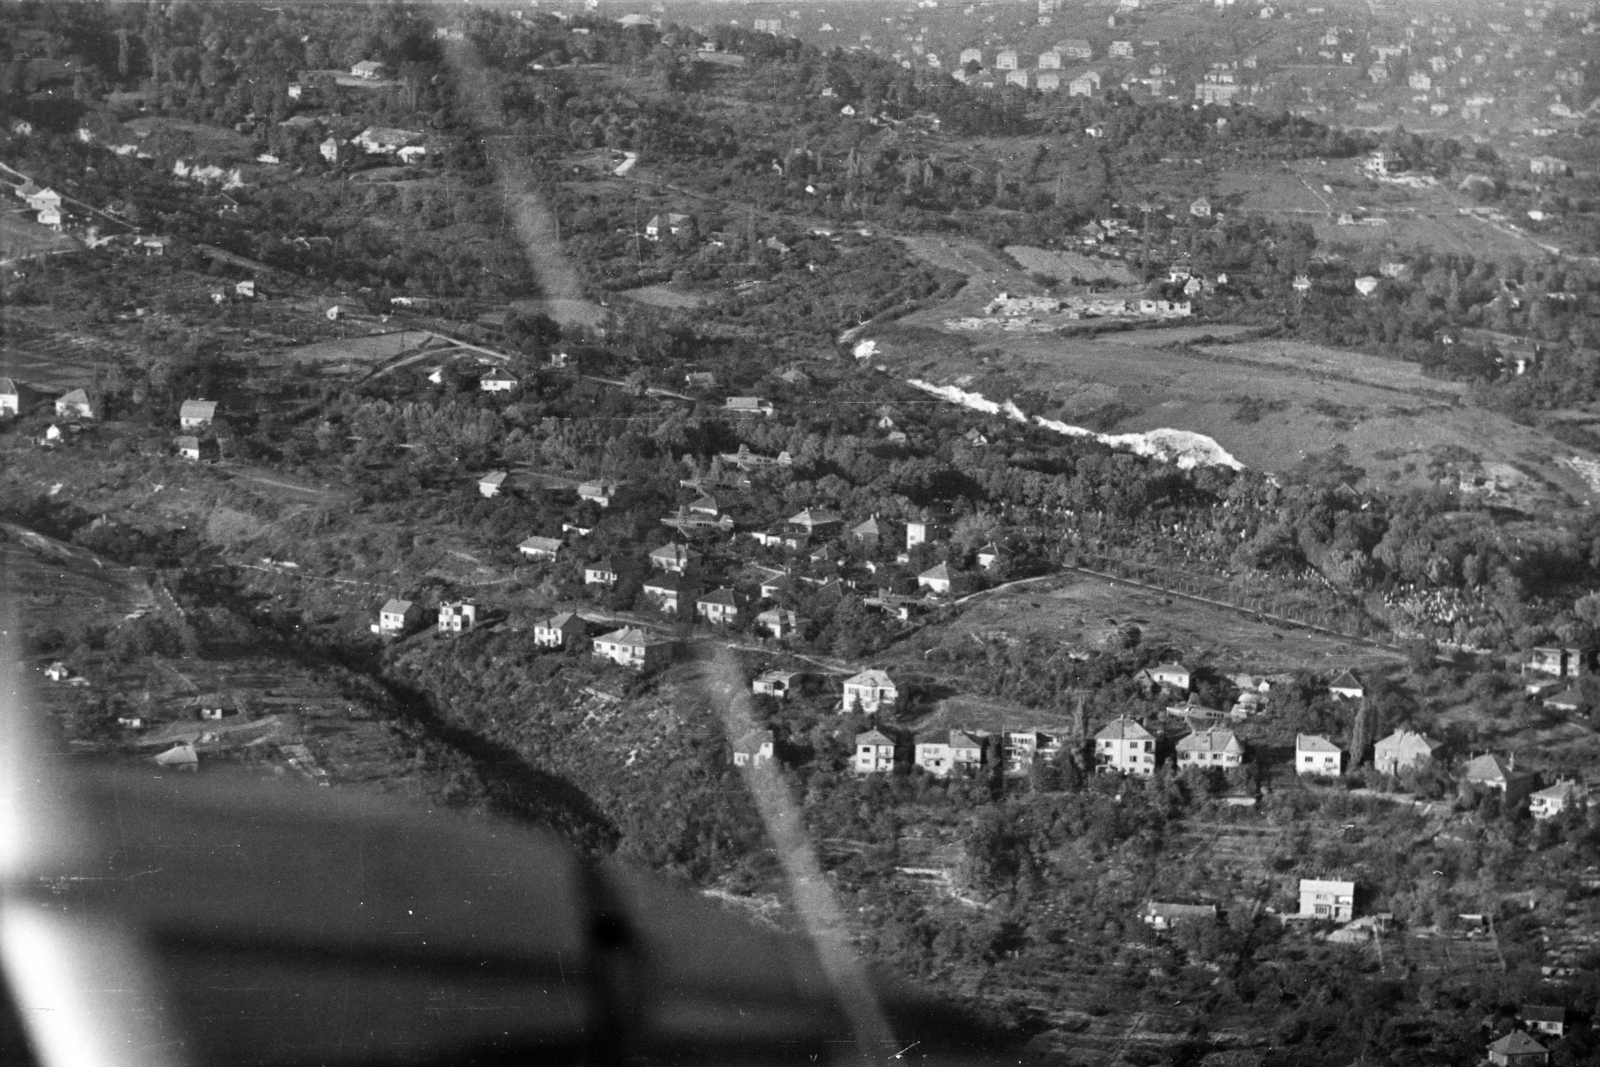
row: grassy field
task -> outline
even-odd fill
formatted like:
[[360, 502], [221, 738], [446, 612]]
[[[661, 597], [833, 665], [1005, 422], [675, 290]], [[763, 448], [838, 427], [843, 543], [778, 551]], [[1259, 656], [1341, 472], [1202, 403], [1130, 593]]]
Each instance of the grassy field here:
[[1225, 669], [1264, 674], [1304, 669], [1325, 671], [1333, 667], [1394, 664], [1395, 657], [1367, 646], [1307, 630], [1260, 621], [1252, 615], [1095, 578], [1068, 575], [969, 601], [956, 621], [916, 635], [919, 648], [970, 641], [972, 637], [1047, 638], [1061, 648], [1101, 649], [1127, 625], [1138, 626], [1147, 645], [1171, 645], [1198, 660], [1208, 660]]
[[702, 307], [714, 302], [715, 296], [703, 293], [686, 292], [667, 285], [652, 285], [635, 289], [619, 291], [612, 295], [618, 298], [633, 301], [656, 307], [669, 308], [695, 308]]
[[1119, 285], [1139, 285], [1139, 279], [1123, 264], [1117, 260], [1088, 256], [1073, 252], [1054, 251], [1028, 246], [1013, 245], [1005, 247], [1005, 252], [1030, 272], [1039, 272], [1066, 282], [1075, 276], [1086, 281], [1109, 278]]
[[41, 630], [53, 627], [64, 628], [88, 622], [118, 623], [128, 614], [154, 604], [155, 596], [143, 578], [132, 570], [111, 564], [90, 552], [9, 523], [0, 523], [0, 570], [6, 601], [18, 610], [24, 630]]
[[1593, 499], [1595, 491], [1564, 460], [1580, 451], [1496, 414], [1463, 405], [1460, 385], [1424, 378], [1415, 365], [1308, 344], [1267, 340], [1197, 347], [1159, 347], [1157, 337], [1142, 332], [1093, 338], [988, 333], [982, 346], [926, 344], [928, 329], [939, 330], [945, 318], [979, 313], [983, 300], [965, 291], [943, 305], [918, 312], [877, 333], [879, 362], [903, 377], [957, 386], [997, 401], [1025, 392], [1044, 397], [1043, 414], [1067, 423], [1117, 433], [1173, 428], [1208, 435], [1248, 467], [1280, 472], [1308, 455], [1343, 445], [1371, 482], [1419, 485], [1454, 480], [1457, 464], [1478, 461], [1510, 464], [1529, 477], [1514, 503], [1528, 509]]

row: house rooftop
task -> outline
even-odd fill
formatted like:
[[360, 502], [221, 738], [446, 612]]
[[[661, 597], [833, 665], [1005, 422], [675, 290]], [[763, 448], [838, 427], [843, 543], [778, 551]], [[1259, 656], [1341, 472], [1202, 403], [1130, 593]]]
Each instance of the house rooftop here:
[[413, 601], [394, 598], [388, 601], [383, 605], [382, 612], [388, 614], [403, 614], [410, 610], [413, 606]]
[[1514, 1056], [1519, 1055], [1537, 1055], [1548, 1051], [1543, 1045], [1524, 1032], [1519, 1030], [1510, 1033], [1489, 1045], [1489, 1051], [1496, 1053]]
[[888, 736], [878, 729], [872, 729], [856, 735], [855, 740], [856, 745], [895, 745], [894, 739]]
[[1296, 734], [1296, 752], [1311, 752], [1338, 753], [1342, 751], [1339, 747], [1321, 735], [1312, 735]]
[[1095, 740], [1145, 741], [1154, 740], [1154, 736], [1137, 721], [1125, 716], [1119, 716], [1096, 733]]

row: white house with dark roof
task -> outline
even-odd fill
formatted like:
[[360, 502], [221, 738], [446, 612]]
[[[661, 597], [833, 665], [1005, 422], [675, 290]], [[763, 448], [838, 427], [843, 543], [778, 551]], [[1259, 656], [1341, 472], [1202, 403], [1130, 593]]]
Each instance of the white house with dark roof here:
[[786, 520], [790, 526], [800, 529], [813, 536], [831, 532], [842, 524], [842, 517], [826, 509], [808, 508]]
[[76, 388], [66, 393], [55, 401], [55, 413], [58, 418], [69, 419], [85, 419], [92, 420], [98, 417], [98, 402], [86, 389]]
[[372, 60], [364, 60], [354, 64], [350, 70], [350, 75], [366, 80], [375, 80], [383, 78], [388, 72], [387, 68], [382, 63]]
[[1514, 1030], [1488, 1045], [1487, 1058], [1491, 1067], [1532, 1067], [1549, 1064], [1549, 1050], [1525, 1031]]
[[571, 612], [563, 612], [535, 622], [533, 633], [535, 646], [545, 648], [572, 648], [580, 646], [588, 634], [587, 625], [581, 617]]
[[21, 397], [20, 390], [14, 379], [7, 377], [0, 377], [0, 416], [20, 414], [20, 407]]
[[1463, 771], [1462, 780], [1468, 784], [1499, 792], [1504, 796], [1506, 804], [1512, 803], [1531, 792], [1534, 780], [1532, 775], [1515, 771], [1515, 756], [1508, 759], [1492, 753], [1479, 756], [1469, 761]]
[[580, 500], [589, 501], [601, 507], [608, 507], [616, 497], [620, 487], [617, 482], [607, 479], [601, 479], [596, 481], [581, 483], [578, 488], [578, 493]]
[[670, 639], [653, 635], [638, 627], [626, 627], [593, 639], [593, 655], [620, 665], [639, 670], [649, 670], [669, 662], [673, 655], [674, 642]]
[[480, 377], [479, 386], [481, 392], [512, 392], [518, 384], [518, 379], [500, 370], [491, 370]]
[[770, 416], [776, 412], [772, 401], [758, 397], [739, 396], [725, 398], [724, 410], [733, 414], [744, 414]]
[[180, 408], [180, 428], [184, 430], [192, 430], [205, 428], [213, 422], [218, 404], [214, 401], [199, 399], [184, 400]]
[[983, 749], [981, 741], [964, 731], [951, 730], [947, 732], [936, 732], [919, 736], [915, 743], [914, 765], [936, 777], [946, 777], [954, 773], [974, 771], [982, 765]]
[[770, 637], [781, 640], [791, 637], [798, 631], [800, 621], [796, 612], [790, 609], [780, 608], [772, 608], [757, 614], [756, 621], [758, 628], [767, 632]]
[[675, 574], [685, 573], [689, 568], [700, 561], [700, 554], [687, 546], [673, 542], [660, 547], [649, 554], [649, 561], [652, 568]]
[[1096, 770], [1102, 772], [1116, 772], [1147, 777], [1153, 775], [1156, 768], [1155, 737], [1137, 721], [1126, 716], [1119, 716], [1096, 733], [1094, 740], [1094, 755]]
[[1336, 698], [1349, 699], [1362, 699], [1365, 694], [1365, 688], [1353, 672], [1349, 670], [1345, 670], [1328, 685], [1328, 692]]
[[1298, 776], [1339, 776], [1342, 772], [1343, 750], [1321, 735], [1296, 734], [1295, 767]]
[[908, 552], [919, 544], [930, 543], [937, 540], [940, 531], [937, 523], [932, 521], [915, 520], [906, 522], [906, 548]]
[[951, 575], [947, 564], [942, 562], [917, 576], [917, 583], [919, 588], [925, 588], [936, 594], [949, 594], [951, 586]]
[[878, 729], [874, 729], [855, 735], [852, 768], [856, 774], [892, 773], [895, 765], [896, 741]]
[[843, 683], [842, 710], [847, 711], [856, 710], [868, 714], [874, 714], [895, 704], [898, 697], [897, 688], [886, 672], [878, 669], [869, 669], [852, 676]]
[[596, 561], [585, 565], [583, 574], [585, 585], [603, 585], [609, 587], [615, 585], [619, 577], [614, 565], [608, 561]]
[[882, 527], [875, 515], [852, 528], [849, 533], [856, 542], [877, 545], [882, 533]]
[[1535, 819], [1546, 819], [1554, 817], [1569, 809], [1582, 809], [1586, 807], [1588, 790], [1586, 786], [1576, 781], [1565, 780], [1533, 793], [1529, 798], [1529, 811]]
[[768, 695], [778, 699], [787, 699], [790, 694], [798, 685], [797, 679], [802, 677], [801, 672], [774, 670], [763, 673], [752, 681], [752, 692], [757, 695]]
[[1518, 1020], [1531, 1031], [1557, 1038], [1563, 1037], [1567, 1027], [1568, 1013], [1566, 1007], [1546, 1005], [1526, 1005], [1518, 1011]]
[[676, 616], [681, 612], [684, 593], [684, 582], [680, 574], [666, 573], [646, 580], [642, 589], [643, 594], [654, 602], [658, 610], [666, 614]]
[[1347, 922], [1354, 918], [1354, 911], [1356, 887], [1354, 881], [1339, 879], [1299, 879], [1299, 912], [1301, 916], [1340, 922]]
[[1393, 733], [1377, 742], [1374, 747], [1374, 766], [1381, 773], [1393, 775], [1421, 765], [1432, 759], [1442, 744], [1420, 733], [1403, 729], [1396, 729]]
[[687, 505], [688, 512], [713, 518], [720, 515], [720, 507], [716, 498], [709, 493], [698, 498]]
[[530, 536], [518, 545], [518, 550], [525, 557], [536, 560], [553, 560], [557, 559], [564, 543], [558, 538], [535, 536]]
[[976, 558], [978, 565], [985, 569], [993, 567], [1000, 560], [1000, 550], [992, 540], [977, 551]]
[[722, 587], [705, 594], [697, 599], [695, 605], [696, 615], [712, 625], [728, 625], [736, 622], [740, 615], [740, 599], [732, 588]]
[[1179, 662], [1168, 662], [1140, 671], [1139, 678], [1151, 686], [1170, 688], [1186, 694], [1192, 687], [1192, 672]]
[[1232, 769], [1242, 765], [1245, 753], [1244, 747], [1234, 732], [1224, 728], [1214, 728], [1208, 730], [1192, 733], [1179, 740], [1176, 746], [1178, 766], [1180, 770], [1188, 767]]
[[475, 626], [477, 605], [471, 599], [455, 602], [442, 602], [438, 608], [437, 627], [439, 633], [460, 633], [471, 630]]
[[748, 734], [733, 746], [732, 759], [735, 766], [743, 766], [758, 767], [770, 762], [775, 758], [775, 735], [771, 729], [757, 729]]
[[481, 496], [488, 498], [493, 498], [499, 494], [504, 487], [508, 477], [507, 472], [495, 470], [487, 473], [478, 480], [477, 486]]
[[403, 636], [422, 621], [422, 613], [420, 607], [412, 601], [396, 598], [386, 602], [380, 610], [378, 622], [372, 626], [372, 631], [382, 636], [393, 637]]

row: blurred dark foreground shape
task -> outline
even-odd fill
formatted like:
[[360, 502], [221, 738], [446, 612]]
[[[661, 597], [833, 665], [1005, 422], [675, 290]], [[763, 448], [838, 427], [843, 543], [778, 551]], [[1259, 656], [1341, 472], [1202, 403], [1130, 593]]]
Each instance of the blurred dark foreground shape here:
[[0, 1014], [0, 1063], [74, 1067], [137, 1065], [686, 1064], [1017, 1063], [1009, 1042], [959, 1011], [880, 982], [875, 984], [899, 1048], [862, 1049], [809, 943], [754, 927], [709, 901], [668, 887], [609, 862], [589, 867], [555, 837], [490, 820], [424, 812], [377, 798], [280, 784], [222, 771], [198, 775], [53, 763], [9, 780], [0, 832], [13, 831], [0, 906], [0, 950], [8, 986]]

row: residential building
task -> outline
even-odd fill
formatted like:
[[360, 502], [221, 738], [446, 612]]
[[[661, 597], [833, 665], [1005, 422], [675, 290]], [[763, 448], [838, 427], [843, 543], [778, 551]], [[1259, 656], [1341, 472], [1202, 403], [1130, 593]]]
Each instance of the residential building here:
[[858, 542], [875, 545], [879, 542], [884, 529], [875, 515], [849, 530], [851, 537]]
[[1204, 197], [1200, 197], [1189, 204], [1189, 212], [1193, 217], [1202, 218], [1207, 218], [1211, 217], [1212, 211], [1209, 201]]
[[1139, 679], [1151, 687], [1169, 688], [1181, 693], [1188, 693], [1192, 685], [1192, 672], [1179, 662], [1167, 662], [1140, 672]]
[[1059, 91], [1061, 82], [1061, 75], [1054, 71], [1043, 71], [1037, 73], [1035, 77], [1035, 87], [1042, 92], [1050, 92]]
[[917, 582], [919, 588], [926, 588], [936, 595], [949, 594], [951, 586], [951, 578], [948, 565], [942, 562], [934, 567], [918, 575]]
[[1296, 734], [1295, 767], [1298, 776], [1339, 776], [1342, 772], [1343, 752], [1339, 747], [1320, 735]]
[[1530, 1031], [1559, 1039], [1564, 1036], [1567, 1028], [1567, 1009], [1560, 1006], [1525, 1005], [1518, 1013], [1518, 1019]]
[[983, 747], [980, 741], [964, 731], [953, 730], [919, 736], [916, 741], [914, 764], [935, 777], [946, 777], [954, 773], [965, 773], [977, 770], [983, 763]]
[[580, 500], [589, 501], [601, 507], [608, 507], [616, 497], [620, 487], [615, 481], [603, 479], [596, 481], [579, 484], [578, 493]]
[[665, 215], [655, 215], [646, 223], [644, 233], [645, 238], [654, 241], [658, 240], [664, 235], [676, 236], [684, 232], [686, 228], [691, 227], [693, 221], [689, 215], [674, 213], [669, 213]]
[[1094, 758], [1097, 771], [1147, 776], [1153, 775], [1156, 767], [1155, 737], [1136, 720], [1121, 715], [1101, 729], [1094, 737]]
[[652, 567], [669, 573], [682, 574], [701, 560], [700, 554], [687, 546], [674, 543], [669, 543], [649, 553], [649, 560]]
[[1147, 902], [1141, 917], [1142, 921], [1158, 932], [1167, 932], [1180, 925], [1190, 925], [1207, 924], [1216, 922], [1218, 914], [1215, 904], [1200, 905], [1162, 902], [1152, 900]]
[[642, 593], [656, 603], [657, 610], [674, 617], [681, 612], [685, 584], [679, 575], [669, 573], [649, 580], [643, 585]]
[[1329, 693], [1336, 698], [1351, 699], [1362, 699], [1366, 693], [1363, 685], [1352, 671], [1345, 670], [1329, 684], [1328, 689]]
[[176, 450], [180, 458], [195, 462], [204, 461], [212, 461], [220, 458], [220, 449], [217, 441], [213, 438], [203, 438], [191, 435], [184, 435], [176, 438], [175, 442]]
[[387, 69], [382, 63], [371, 60], [366, 60], [355, 63], [350, 70], [350, 74], [364, 80], [373, 80], [380, 79], [387, 74]]
[[218, 405], [217, 402], [200, 399], [190, 399], [183, 402], [180, 408], [180, 428], [184, 430], [202, 429], [209, 426], [213, 422]]
[[1524, 675], [1531, 673], [1543, 674], [1558, 678], [1572, 678], [1593, 668], [1595, 661], [1595, 651], [1590, 649], [1553, 647], [1535, 647], [1524, 653], [1521, 667]]
[[960, 52], [958, 63], [961, 67], [965, 67], [969, 63], [976, 63], [981, 67], [983, 64], [983, 53], [981, 48], [967, 48]]
[[1003, 49], [997, 53], [995, 64], [995, 70], [1006, 71], [1018, 70], [1019, 65], [1019, 53], [1012, 49]]
[[536, 560], [556, 560], [564, 543], [558, 538], [531, 536], [519, 544], [518, 548], [520, 553], [525, 557]]
[[442, 602], [438, 608], [437, 623], [438, 633], [460, 633], [471, 630], [475, 626], [476, 618], [476, 604], [471, 599], [458, 602]]
[[906, 548], [908, 552], [919, 544], [934, 542], [938, 538], [940, 531], [937, 523], [930, 521], [911, 521], [906, 524]]
[[797, 613], [790, 609], [772, 608], [757, 614], [756, 621], [758, 628], [767, 632], [770, 637], [780, 640], [793, 636], [799, 629], [799, 619]]
[[788, 525], [805, 531], [807, 535], [815, 536], [833, 533], [842, 525], [842, 517], [825, 509], [807, 509], [787, 519]]
[[1569, 809], [1583, 809], [1587, 802], [1587, 787], [1579, 782], [1565, 780], [1532, 794], [1529, 799], [1529, 811], [1535, 819], [1546, 819], [1554, 817]]
[[1043, 51], [1038, 57], [1036, 66], [1038, 71], [1059, 71], [1061, 67], [1062, 56], [1060, 52], [1054, 49]]
[[97, 418], [98, 410], [97, 398], [91, 396], [89, 392], [81, 387], [66, 393], [55, 401], [55, 413], [58, 418], [69, 419], [83, 419], [92, 420]]
[[735, 766], [759, 767], [774, 760], [775, 735], [771, 729], [759, 729], [751, 732], [734, 745], [732, 758]]
[[197, 752], [192, 742], [183, 742], [156, 755], [153, 760], [163, 768], [187, 772], [196, 772], [199, 760]]
[[1109, 53], [1112, 57], [1123, 58], [1131, 58], [1134, 54], [1134, 47], [1132, 41], [1126, 40], [1114, 40], [1109, 47]]
[[1354, 918], [1356, 884], [1350, 880], [1327, 879], [1300, 879], [1299, 884], [1299, 915], [1338, 922], [1348, 922]]
[[1232, 769], [1243, 765], [1244, 748], [1233, 731], [1223, 728], [1213, 728], [1204, 731], [1192, 733], [1179, 740], [1176, 747], [1179, 770], [1189, 767]]
[[1533, 775], [1515, 772], [1515, 756], [1507, 759], [1494, 754], [1484, 754], [1469, 761], [1464, 769], [1462, 779], [1464, 783], [1502, 793], [1505, 804], [1512, 804], [1533, 791], [1534, 780]]
[[1535, 175], [1552, 176], [1570, 176], [1572, 172], [1571, 165], [1562, 159], [1549, 156], [1540, 156], [1530, 159], [1529, 164], [1530, 172]]
[[507, 473], [503, 471], [492, 471], [487, 473], [478, 480], [478, 490], [483, 498], [495, 498], [504, 487], [508, 477]]
[[412, 601], [395, 598], [388, 600], [380, 610], [378, 623], [372, 627], [373, 631], [383, 636], [390, 637], [402, 636], [417, 626], [422, 620], [421, 608]]
[[593, 639], [593, 654], [598, 658], [606, 659], [619, 665], [641, 670], [649, 670], [669, 662], [673, 654], [674, 642], [667, 638], [653, 635], [640, 628], [623, 628]]
[[390, 155], [398, 153], [410, 146], [414, 146], [425, 138], [421, 132], [385, 127], [369, 127], [361, 132], [353, 139], [353, 143], [367, 155]]
[[1093, 51], [1089, 41], [1082, 39], [1067, 39], [1058, 43], [1055, 48], [1064, 59], [1081, 60], [1087, 61], [1093, 58]]
[[715, 518], [720, 515], [720, 505], [714, 496], [707, 494], [696, 499], [687, 506], [688, 513]]
[[345, 142], [331, 136], [319, 144], [319, 151], [322, 157], [328, 162], [336, 165], [349, 160], [355, 156], [355, 147], [349, 142]]
[[480, 378], [479, 387], [481, 392], [512, 392], [518, 384], [518, 379], [502, 371], [494, 370], [485, 374]]
[[896, 743], [894, 739], [881, 731], [874, 729], [856, 735], [852, 767], [856, 774], [892, 773], [895, 765]]
[[18, 385], [11, 377], [0, 377], [0, 416], [20, 414], [21, 395]]
[[1586, 711], [1588, 707], [1588, 698], [1580, 686], [1572, 686], [1553, 693], [1541, 701], [1543, 705], [1554, 710], [1571, 713], [1576, 713]]
[[1052, 758], [1062, 750], [1059, 738], [1034, 729], [1006, 731], [1003, 738], [1003, 752], [1006, 775], [1025, 776], [1030, 772], [1037, 758]]
[[736, 396], [725, 398], [724, 410], [732, 414], [752, 414], [766, 416], [774, 415], [775, 407], [771, 401], [761, 397]]
[[545, 648], [579, 648], [588, 635], [588, 624], [576, 613], [564, 612], [536, 622], [533, 631], [535, 647]]
[[1515, 1030], [1488, 1045], [1487, 1053], [1488, 1063], [1494, 1067], [1532, 1067], [1549, 1064], [1549, 1051], [1540, 1043], [1524, 1031]]
[[752, 692], [758, 695], [768, 695], [778, 699], [787, 699], [791, 692], [798, 687], [802, 674], [798, 672], [773, 670], [764, 673], [752, 681]]
[[584, 566], [584, 585], [603, 585], [609, 587], [614, 586], [618, 580], [618, 574], [613, 564], [608, 561], [597, 561]]
[[1403, 729], [1397, 729], [1388, 736], [1378, 741], [1374, 748], [1374, 765], [1380, 773], [1393, 775], [1422, 765], [1431, 760], [1441, 747], [1441, 743], [1419, 733]]
[[986, 569], [994, 566], [1000, 560], [1000, 553], [996, 544], [992, 541], [977, 550], [976, 559], [979, 566]]
[[843, 684], [842, 710], [847, 711], [857, 711], [867, 714], [875, 714], [896, 704], [899, 692], [890, 677], [882, 670], [868, 669], [846, 680]]
[[1089, 71], [1074, 78], [1069, 82], [1068, 93], [1070, 97], [1083, 96], [1092, 96], [1100, 90], [1100, 77], [1097, 72]]
[[696, 600], [695, 608], [696, 615], [712, 625], [728, 625], [737, 621], [740, 614], [739, 598], [732, 588], [722, 587], [704, 595]]

